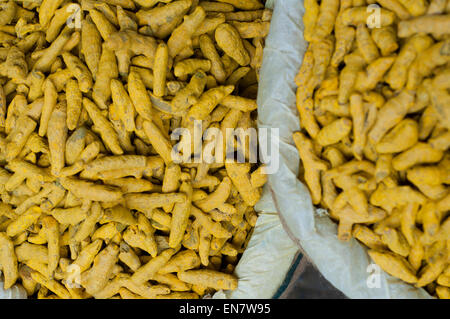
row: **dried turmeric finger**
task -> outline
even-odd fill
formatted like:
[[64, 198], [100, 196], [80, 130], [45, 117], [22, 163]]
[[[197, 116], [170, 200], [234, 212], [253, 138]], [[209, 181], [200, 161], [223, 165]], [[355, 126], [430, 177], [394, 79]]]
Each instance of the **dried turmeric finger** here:
[[243, 2], [239, 0], [219, 0], [219, 2], [230, 4], [234, 7], [238, 9], [245, 10], [255, 10], [263, 8], [265, 6], [258, 0], [252, 0], [244, 2]]
[[418, 139], [419, 132], [419, 128], [416, 121], [409, 119], [405, 119], [399, 123], [387, 134], [382, 138], [380, 142], [376, 144], [376, 151], [381, 154], [392, 153], [398, 153], [406, 150], [412, 146], [417, 143]]
[[33, 206], [27, 210], [11, 223], [7, 226], [6, 233], [9, 237], [13, 237], [25, 230], [36, 222], [40, 216], [42, 212], [42, 211], [39, 207], [35, 206]]
[[389, 274], [393, 276], [401, 279], [406, 282], [411, 283], [416, 283], [418, 279], [415, 275], [415, 271], [413, 270], [411, 266], [405, 259], [401, 257], [388, 252], [381, 252], [373, 250], [369, 250], [369, 255], [381, 268]]
[[374, 89], [379, 81], [383, 78], [384, 74], [388, 71], [394, 62], [396, 57], [390, 56], [388, 57], [381, 57], [375, 60], [370, 64], [368, 66], [364, 72], [358, 72], [355, 84], [355, 90], [362, 92]]
[[429, 144], [421, 143], [419, 142], [409, 149], [398, 155], [394, 158], [392, 162], [394, 169], [399, 171], [408, 169], [413, 166], [418, 164], [433, 163], [439, 162], [443, 156], [443, 151], [433, 149]]
[[57, 176], [62, 169], [65, 165], [65, 151], [64, 147], [66, 143], [68, 131], [67, 124], [67, 106], [65, 101], [57, 104], [54, 109], [48, 123], [48, 129], [47, 134], [49, 146], [50, 153], [50, 157], [51, 169], [53, 175]]
[[206, 75], [203, 71], [199, 70], [192, 77], [188, 85], [184, 88], [177, 92], [173, 99], [171, 103], [175, 111], [183, 111], [187, 109], [194, 104], [197, 103], [198, 99], [203, 92], [206, 85], [207, 80]]
[[159, 274], [166, 274], [183, 271], [196, 268], [200, 265], [200, 260], [198, 256], [194, 251], [190, 250], [185, 250], [174, 255], [168, 262], [165, 266], [158, 271]]
[[396, 34], [394, 28], [390, 27], [378, 28], [373, 29], [371, 35], [378, 48], [380, 49], [382, 56], [387, 56], [389, 55], [398, 49]]
[[67, 109], [67, 126], [69, 130], [73, 130], [77, 127], [79, 119], [81, 114], [82, 108], [82, 93], [79, 88], [78, 83], [72, 79], [67, 82], [66, 87]]
[[179, 279], [185, 282], [196, 285], [200, 285], [208, 287], [219, 290], [222, 289], [227, 290], [231, 290], [236, 289], [238, 284], [237, 280], [234, 276], [207, 269], [203, 269], [201, 270], [190, 270], [178, 273]]
[[255, 22], [230, 21], [231, 25], [235, 27], [239, 33], [242, 39], [255, 38], [265, 38], [268, 34], [269, 32], [270, 22], [259, 21]]
[[431, 258], [433, 258], [432, 262], [428, 263], [419, 273], [419, 278], [416, 284], [417, 287], [422, 287], [434, 281], [442, 272], [445, 268], [447, 263], [446, 261], [447, 257], [445, 252], [440, 251]]
[[5, 159], [8, 161], [10, 161], [17, 157], [20, 154], [28, 139], [36, 127], [38, 125], [32, 119], [25, 115], [21, 115], [17, 120], [16, 124], [14, 128], [8, 135], [6, 138]]
[[131, 281], [135, 283], [135, 284], [139, 284], [144, 282], [152, 278], [160, 269], [166, 265], [169, 260], [175, 253], [175, 249], [166, 249], [160, 254], [156, 257], [152, 259], [146, 264], [140, 267], [131, 277]]
[[226, 79], [226, 75], [223, 64], [211, 38], [206, 34], [200, 36], [199, 40], [199, 44], [202, 52], [205, 57], [210, 60], [211, 64], [211, 70], [210, 68], [212, 74], [219, 83], [224, 83]]
[[58, 229], [59, 224], [52, 216], [47, 216], [42, 219], [43, 231], [48, 243], [48, 277], [52, 278], [55, 271], [58, 265], [60, 256], [59, 227]]
[[185, 47], [190, 40], [195, 31], [201, 24], [204, 20], [206, 16], [206, 13], [202, 7], [198, 6], [194, 10], [191, 14], [184, 17], [183, 23], [178, 26], [172, 33], [167, 43], [170, 56], [174, 57], [179, 54], [181, 50]]
[[386, 244], [389, 249], [395, 253], [401, 256], [406, 257], [409, 255], [410, 251], [410, 246], [406, 240], [406, 239], [401, 233], [394, 229], [390, 228], [385, 228], [381, 237], [382, 240], [384, 244]]
[[169, 54], [170, 46], [168, 46], [164, 43], [159, 44], [155, 54], [155, 62], [153, 70], [154, 77], [153, 84], [153, 94], [156, 96], [161, 97], [165, 95], [166, 86], [167, 68], [169, 60]]
[[[362, 23], [367, 23], [372, 12], [368, 7], [362, 6], [357, 6], [359, 7], [354, 7], [346, 9], [342, 14], [342, 20], [345, 25], [351, 25], [356, 26]], [[385, 8], [380, 8], [379, 14], [379, 18], [380, 26], [382, 27], [390, 25], [395, 22], [395, 13], [389, 10], [383, 9]]]
[[313, 39], [317, 41], [322, 39], [329, 35], [332, 31], [336, 18], [338, 14], [339, 6], [339, 1], [335, 0], [327, 0], [321, 2], [319, 12], [315, 26], [314, 34]]
[[199, 99], [197, 103], [194, 104], [188, 112], [186, 121], [200, 120], [204, 120], [225, 97], [231, 94], [234, 89], [234, 86], [230, 85], [228, 86], [220, 86], [209, 90], [202, 94]]
[[[256, 222], [257, 214], [246, 204], [258, 201], [267, 176], [262, 166], [203, 163], [183, 166], [173, 164], [171, 134], [181, 126], [194, 133], [194, 120], [205, 120], [205, 131], [209, 126], [227, 134], [227, 128], [251, 129], [256, 127], [251, 113], [256, 109], [256, 92], [264, 44], [272, 13], [259, 1], [200, 2], [191, 0], [106, 0], [102, 2], [87, 0], [80, 3], [85, 18], [79, 27], [73, 4], [54, 0], [44, 0], [40, 9], [33, 3], [5, 2], [0, 13], [0, 37], [6, 46], [0, 52], [0, 73], [5, 79], [0, 94], [0, 122], [4, 135], [0, 140], [4, 169], [0, 170], [0, 192], [3, 203], [0, 207], [0, 228], [15, 246], [21, 279], [29, 294], [36, 293], [41, 299], [130, 297], [137, 298], [196, 298], [213, 289], [184, 282], [171, 273], [161, 274], [157, 272], [183, 244], [196, 257], [181, 266], [173, 258], [175, 272], [211, 265], [215, 269], [220, 270], [221, 255], [226, 256], [224, 274], [232, 271]], [[324, 96], [331, 96], [338, 86], [337, 69], [325, 66], [328, 58], [320, 58], [320, 45], [314, 56], [320, 62], [315, 70], [321, 74], [314, 80]], [[240, 132], [233, 142], [222, 145], [251, 159], [250, 137]], [[167, 46], [160, 64], [158, 46]], [[7, 270], [1, 258], [4, 276], [8, 282]], [[212, 145], [222, 146], [218, 138], [214, 137]], [[72, 288], [73, 278], [82, 288]], [[192, 156], [192, 149], [185, 154]]]
[[376, 60], [380, 56], [379, 51], [367, 28], [364, 23], [358, 25], [356, 31], [356, 42], [361, 53], [365, 60], [367, 64], [369, 64]]
[[119, 200], [122, 196], [122, 192], [118, 188], [110, 186], [104, 185], [98, 185], [94, 183], [72, 178], [61, 178], [60, 182], [63, 187], [70, 191], [76, 196], [80, 198], [89, 199], [95, 201], [111, 201], [111, 202]]
[[423, 78], [431, 74], [432, 70], [436, 67], [443, 65], [449, 61], [449, 56], [447, 53], [448, 41], [441, 41], [432, 45], [419, 53], [417, 57], [411, 66], [408, 75], [407, 85], [406, 87], [410, 90], [416, 89], [419, 84]]
[[92, 267], [87, 274], [84, 285], [88, 293], [92, 295], [101, 290], [106, 285], [113, 268], [116, 263], [118, 259], [119, 247], [113, 244], [110, 244], [105, 248], [95, 257], [94, 262]]
[[100, 134], [107, 147], [111, 150], [111, 152], [117, 155], [123, 154], [123, 151], [120, 146], [117, 135], [113, 128], [111, 123], [103, 116], [97, 106], [90, 100], [86, 98], [83, 98], [83, 105], [86, 110], [89, 114], [89, 116], [97, 127], [100, 129]]
[[163, 159], [166, 164], [172, 163], [172, 145], [169, 140], [165, 137], [159, 128], [152, 122], [148, 121], [144, 121], [144, 125], [143, 123], [145, 133], [151, 142], [153, 146], [158, 153]]
[[365, 215], [358, 214], [350, 205], [346, 205], [345, 207], [339, 210], [333, 212], [339, 220], [338, 231], [338, 238], [343, 241], [347, 241], [351, 239], [352, 228], [353, 224], [368, 223], [374, 223], [380, 221], [386, 217], [386, 212], [383, 210], [369, 205], [368, 210], [368, 214], [364, 216]]
[[408, 109], [412, 104], [415, 98], [411, 94], [406, 91], [402, 91], [399, 95], [391, 99], [379, 110], [376, 122], [370, 131], [368, 136], [369, 140], [373, 145], [379, 142], [387, 132], [389, 130], [402, 120], [407, 113]]
[[72, 74], [78, 81], [79, 87], [82, 92], [87, 93], [91, 89], [93, 85], [93, 81], [92, 76], [89, 70], [81, 60], [67, 52], [64, 52], [62, 55], [65, 63]]
[[437, 288], [436, 286], [436, 293], [440, 299], [450, 299], [450, 288], [442, 286], [438, 286]]
[[75, 265], [79, 267], [81, 273], [89, 269], [95, 258], [100, 250], [102, 245], [102, 242], [99, 238], [91, 243], [81, 250], [77, 258], [73, 261], [73, 265]]
[[31, 272], [31, 278], [39, 284], [44, 287], [53, 292], [59, 297], [63, 299], [71, 299], [71, 295], [70, 294], [65, 287], [55, 280], [51, 279], [48, 279], [43, 275], [36, 271], [32, 271], [34, 272]]
[[[343, 61], [346, 54], [350, 51], [354, 41], [356, 32], [354, 28], [349, 26], [345, 25], [342, 20], [342, 12], [348, 8], [341, 4], [338, 15], [336, 21], [335, 29], [336, 43], [336, 47], [335, 51], [331, 60], [331, 66], [337, 66]], [[306, 34], [305, 37], [306, 40]]]
[[206, 212], [208, 212], [217, 207], [221, 204], [225, 202], [230, 195], [232, 182], [229, 177], [225, 177], [214, 192], [209, 195], [205, 199], [195, 202], [194, 204], [201, 209]]
[[94, 78], [96, 78], [98, 70], [102, 52], [102, 41], [101, 36], [94, 23], [91, 20], [87, 19], [82, 21], [81, 32], [81, 44], [82, 52], [86, 59], [86, 63]]
[[401, 48], [400, 52], [391, 69], [386, 76], [386, 80], [390, 85], [394, 89], [401, 89], [406, 84], [408, 73], [409, 68], [418, 54], [426, 49], [432, 45], [432, 40], [429, 36], [422, 34], [418, 34], [408, 39], [404, 46]]
[[4, 289], [8, 289], [12, 287], [16, 281], [18, 277], [18, 264], [16, 255], [14, 251], [14, 246], [10, 238], [5, 233], [1, 232], [0, 235], [0, 263], [4, 277]]
[[388, 211], [392, 211], [393, 208], [402, 206], [408, 203], [417, 203], [422, 204], [426, 202], [426, 197], [419, 192], [415, 190], [409, 186], [400, 186], [388, 188], [380, 183], [376, 191], [371, 194], [370, 199], [370, 203], [376, 206], [380, 206]]
[[130, 69], [130, 72], [128, 78], [128, 92], [131, 99], [135, 107], [137, 113], [141, 116], [146, 120], [151, 120], [152, 116], [152, 104], [149, 96], [146, 90], [146, 88], [142, 78], [138, 71], [134, 69]]
[[104, 43], [102, 47], [102, 53], [98, 65], [98, 70], [96, 74], [96, 80], [94, 84], [93, 89], [92, 97], [94, 101], [95, 101], [99, 108], [103, 109], [107, 109], [106, 102], [111, 97], [111, 92], [110, 83], [111, 79], [118, 77], [118, 69], [116, 59], [113, 51], [107, 48]]
[[325, 146], [337, 143], [338, 142], [350, 133], [352, 127], [352, 123], [349, 119], [343, 118], [337, 120], [333, 122], [321, 129], [317, 136], [317, 141], [320, 145]]
[[319, 203], [321, 200], [321, 196], [322, 192], [320, 184], [320, 171], [323, 171], [327, 169], [327, 164], [324, 162], [318, 159], [314, 152], [312, 142], [305, 136], [300, 132], [296, 132], [293, 136], [296, 146], [300, 153], [300, 157], [305, 167], [305, 179], [311, 193], [313, 203]]
[[87, 212], [80, 206], [75, 206], [77, 207], [67, 208], [68, 209], [60, 208], [56, 208], [54, 209], [50, 212], [53, 217], [61, 224], [65, 224], [76, 225], [85, 219], [87, 215]]
[[244, 46], [241, 38], [238, 31], [231, 25], [226, 23], [222, 24], [216, 29], [215, 34], [216, 41], [218, 45], [225, 53], [231, 57], [242, 66], [247, 66], [250, 62], [250, 57], [247, 51]]
[[197, 222], [198, 220], [198, 226], [202, 226], [208, 230], [212, 235], [218, 238], [228, 238], [231, 236], [230, 232], [226, 229], [219, 223], [212, 221], [212, 220], [208, 215], [204, 213], [199, 209], [194, 206], [192, 206], [191, 213], [196, 219]]
[[112, 78], [111, 83], [111, 87], [112, 99], [116, 107], [118, 108], [119, 116], [125, 127], [127, 131], [132, 132], [135, 128], [135, 124], [134, 120], [135, 116], [135, 111], [134, 106], [123, 85], [122, 82]]
[[56, 105], [57, 99], [57, 93], [54, 85], [51, 80], [47, 79], [44, 83], [44, 104], [42, 110], [39, 129], [39, 136], [45, 136], [47, 132], [47, 128], [49, 120], [53, 110]]
[[143, 250], [147, 252], [154, 257], [156, 257], [157, 250], [156, 243], [153, 237], [153, 235], [147, 236], [143, 231], [139, 230], [137, 226], [129, 226], [123, 235], [125, 243], [128, 243], [131, 247], [135, 247]]
[[103, 212], [101, 206], [96, 202], [95, 202], [90, 209], [90, 212], [89, 212], [87, 217], [80, 226], [79, 228], [73, 229], [77, 232], [73, 235], [73, 240], [75, 241], [80, 242], [85, 239], [95, 230], [95, 226], [98, 221], [99, 221], [101, 217]]
[[137, 55], [143, 55], [154, 61], [154, 58], [157, 46], [156, 40], [152, 37], [142, 35], [133, 30], [124, 30], [112, 34], [106, 39], [106, 48], [113, 50], [116, 54], [119, 72], [120, 75], [124, 76], [128, 75], [131, 57]]
[[353, 231], [352, 235], [357, 239], [363, 243], [368, 247], [375, 250], [382, 250], [386, 248], [386, 245], [382, 242], [381, 238], [382, 237], [371, 230], [371, 229], [365, 226], [357, 224], [353, 227]]
[[[192, 0], [180, 0], [178, 1], [174, 1], [166, 5], [161, 7], [157, 7], [149, 10], [142, 10], [138, 11], [136, 15], [138, 19], [140, 25], [149, 25], [155, 36], [162, 39], [167, 37], [176, 27], [182, 20], [184, 16], [192, 5]], [[172, 21], [168, 24], [167, 21]]]
[[334, 50], [334, 36], [330, 35], [319, 41], [311, 43], [311, 48], [313, 53], [314, 61], [314, 65], [311, 77], [307, 84], [307, 92], [311, 92], [320, 85], [325, 78], [327, 70], [331, 60]]

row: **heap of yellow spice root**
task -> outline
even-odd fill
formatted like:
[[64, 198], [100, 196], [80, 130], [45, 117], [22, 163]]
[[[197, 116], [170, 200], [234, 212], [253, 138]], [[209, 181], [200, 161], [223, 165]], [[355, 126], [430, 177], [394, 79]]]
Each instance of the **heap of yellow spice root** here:
[[[20, 283], [31, 297], [43, 298], [198, 298], [220, 289], [233, 290], [238, 284], [234, 269], [250, 237], [257, 218], [253, 207], [261, 196], [261, 189], [266, 180], [263, 166], [246, 162], [178, 162], [173, 160], [171, 134], [180, 127], [192, 132], [196, 121], [202, 121], [202, 129], [215, 128], [224, 133], [232, 128], [255, 129], [256, 98], [264, 41], [269, 29], [271, 14], [258, 0], [248, 1], [149, 0], [11, 1], [0, 3], [0, 267], [5, 288]], [[250, 146], [234, 134], [228, 142], [232, 152], [239, 152], [249, 158]], [[193, 151], [184, 149], [183, 158], [190, 159]]]
[[354, 237], [367, 247], [369, 256], [387, 273], [417, 287], [425, 287], [430, 294], [443, 298], [450, 298], [450, 220], [448, 216], [450, 205], [450, 155], [448, 151], [450, 140], [450, 1], [398, 0], [381, 1], [329, 0], [305, 0], [304, 37], [310, 43], [295, 81], [298, 86], [297, 105], [302, 130], [293, 135], [304, 169], [301, 176], [309, 188], [313, 203], [328, 210], [332, 219], [338, 222], [338, 239], [347, 241]]

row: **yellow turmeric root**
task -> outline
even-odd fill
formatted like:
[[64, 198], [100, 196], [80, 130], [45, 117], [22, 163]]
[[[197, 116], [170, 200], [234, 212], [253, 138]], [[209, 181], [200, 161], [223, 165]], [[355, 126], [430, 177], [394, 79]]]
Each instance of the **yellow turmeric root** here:
[[416, 283], [418, 279], [415, 274], [415, 272], [406, 260], [391, 253], [387, 252], [381, 252], [373, 250], [368, 252], [370, 257], [386, 272], [409, 283]]
[[17, 259], [16, 255], [14, 251], [14, 246], [12, 242], [5, 233], [0, 233], [1, 248], [0, 251], [0, 263], [1, 263], [5, 281], [4, 284], [4, 289], [9, 289], [15, 282], [18, 277], [18, 270]]
[[[173, 163], [174, 135], [184, 129], [194, 133], [194, 121], [203, 121], [203, 133], [212, 136], [210, 128], [229, 135], [227, 129], [241, 129], [228, 146], [230, 152], [245, 153], [245, 161], [253, 151], [244, 130], [255, 128], [256, 98], [264, 44], [270, 27], [271, 11], [260, 1], [128, 0], [80, 1], [80, 7], [73, 1], [46, 0], [37, 2], [5, 1], [0, 7], [0, 39], [5, 46], [0, 51], [0, 74], [4, 80], [0, 88], [0, 247], [0, 263], [5, 289], [21, 283], [30, 297], [43, 299], [130, 298], [200, 298], [216, 289], [236, 289], [237, 277], [231, 274], [250, 237], [257, 218], [253, 207], [259, 199], [267, 177], [263, 166], [244, 163], [218, 163]], [[178, 278], [177, 273], [202, 270], [214, 266], [214, 276], [225, 278], [225, 282], [197, 284]], [[220, 145], [219, 137], [214, 137], [212, 145]]]
[[250, 62], [250, 57], [242, 42], [241, 37], [239, 33], [232, 25], [226, 24], [222, 24], [216, 29], [215, 34], [216, 41], [218, 45], [222, 50], [236, 61], [239, 65], [244, 66], [248, 65]]
[[[449, 232], [449, 221], [445, 213], [449, 208], [448, 157], [450, 117], [446, 106], [450, 100], [448, 74], [449, 51], [448, 34], [448, 4], [444, 1], [381, 0], [377, 1], [305, 1], [304, 36], [309, 43], [300, 69], [294, 80], [297, 86], [297, 102], [301, 131], [294, 133], [294, 141], [301, 159], [300, 179], [306, 182], [314, 204], [329, 211], [331, 218], [338, 223], [337, 238], [346, 241], [353, 236], [370, 249], [369, 256], [387, 273], [419, 287], [426, 287], [431, 294], [443, 298], [447, 297], [444, 248]], [[226, 217], [214, 211], [213, 216], [219, 220]]]
[[301, 132], [296, 132], [293, 137], [298, 150], [299, 150], [301, 159], [305, 166], [305, 179], [308, 186], [311, 192], [313, 203], [318, 204], [321, 200], [321, 194], [322, 194], [320, 182], [320, 171], [325, 171], [328, 167], [327, 163], [317, 158], [315, 154], [312, 142], [305, 136]]
[[237, 288], [237, 280], [233, 276], [212, 270], [202, 269], [204, 270], [190, 270], [178, 273], [178, 277], [184, 281], [192, 284], [196, 284], [208, 287], [219, 290], [220, 289], [233, 289]]

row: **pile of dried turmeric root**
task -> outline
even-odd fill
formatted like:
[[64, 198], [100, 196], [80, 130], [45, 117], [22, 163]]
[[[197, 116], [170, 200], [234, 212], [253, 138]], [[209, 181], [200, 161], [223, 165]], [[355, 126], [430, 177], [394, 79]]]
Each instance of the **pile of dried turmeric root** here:
[[450, 1], [434, 0], [391, 0], [387, 1], [351, 0], [305, 0], [304, 35], [309, 45], [296, 81], [298, 86], [297, 103], [302, 130], [293, 136], [304, 167], [302, 175], [309, 188], [314, 204], [327, 209], [331, 217], [338, 222], [338, 239], [346, 241], [353, 236], [369, 248], [369, 256], [386, 272], [418, 287], [425, 287], [430, 294], [443, 298], [450, 298], [450, 220], [448, 216], [450, 205], [450, 156], [448, 149], [450, 142]]
[[[254, 128], [258, 80], [264, 42], [269, 29], [271, 14], [259, 0], [227, 0], [209, 1], [187, 0], [63, 0], [21, 1], [11, 0], [0, 2], [0, 196], [0, 264], [6, 289], [19, 282], [30, 296], [41, 298], [197, 298], [221, 289], [236, 289], [238, 281], [232, 272], [250, 237], [257, 218], [253, 207], [261, 195], [261, 189], [266, 180], [263, 166], [247, 163], [175, 163], [171, 155], [173, 144], [170, 134], [180, 127], [193, 131], [195, 121], [202, 121], [203, 131], [212, 126], [225, 133], [227, 128]], [[231, 149], [248, 154], [246, 143], [236, 138]]]

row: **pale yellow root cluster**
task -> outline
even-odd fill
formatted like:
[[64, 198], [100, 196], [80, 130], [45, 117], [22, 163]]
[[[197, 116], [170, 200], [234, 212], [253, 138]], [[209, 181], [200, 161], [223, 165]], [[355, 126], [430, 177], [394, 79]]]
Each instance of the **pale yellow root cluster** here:
[[[215, 291], [236, 289], [238, 284], [234, 269], [251, 236], [257, 217], [253, 207], [259, 199], [266, 179], [263, 165], [233, 162], [175, 162], [171, 152], [176, 140], [170, 140], [171, 133], [182, 127], [193, 133], [195, 120], [203, 120], [203, 130], [214, 128], [227, 135], [227, 128], [256, 128], [256, 97], [264, 43], [272, 15], [259, 0], [245, 1], [144, 0], [12, 1], [0, 3], [0, 268], [5, 289], [20, 283], [31, 297], [43, 298], [198, 298]], [[210, 135], [208, 141], [217, 144], [215, 155], [219, 160], [226, 151], [250, 156], [250, 147], [244, 138], [233, 135], [228, 139], [227, 150], [222, 140]], [[182, 149], [185, 160], [193, 157], [192, 150]]]
[[448, 216], [450, 208], [450, 91], [450, 1], [420, 1], [392, 0], [386, 1], [313, 0], [304, 2], [306, 10], [303, 20], [305, 27], [305, 39], [310, 43], [295, 81], [298, 87], [297, 104], [302, 130], [293, 135], [303, 166], [301, 177], [309, 188], [313, 203], [328, 210], [331, 216], [338, 224], [338, 239], [347, 241], [354, 237], [368, 247], [370, 257], [386, 272], [418, 287], [425, 287], [430, 294], [443, 298], [450, 298], [450, 220]]

